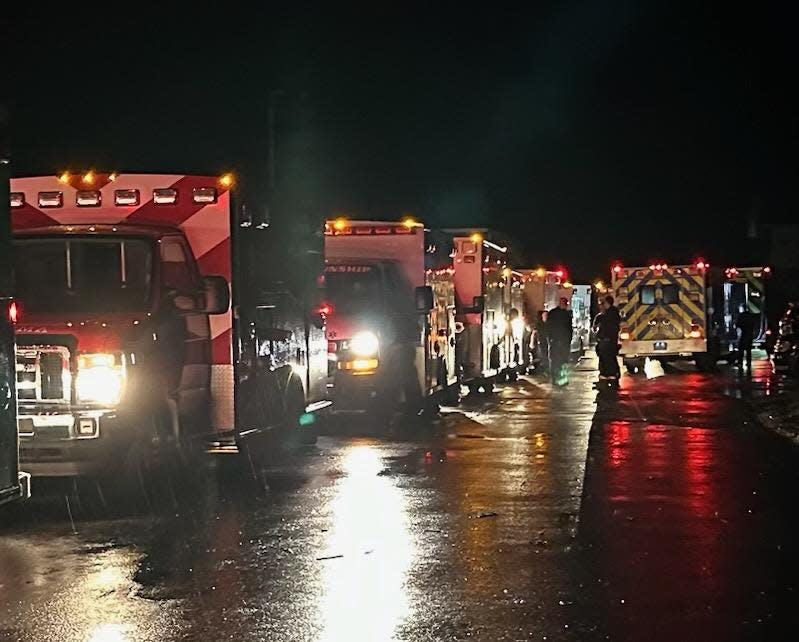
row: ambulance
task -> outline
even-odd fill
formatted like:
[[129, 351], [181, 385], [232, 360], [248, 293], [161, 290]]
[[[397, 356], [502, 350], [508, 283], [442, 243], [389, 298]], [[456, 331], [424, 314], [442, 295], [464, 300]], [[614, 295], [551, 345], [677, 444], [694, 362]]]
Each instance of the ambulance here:
[[[522, 278], [523, 307], [525, 323], [531, 330], [529, 343], [530, 347], [528, 361], [530, 366], [536, 367], [542, 359], [548, 359], [546, 346], [541, 344], [542, 338], [537, 336], [535, 329], [539, 318], [545, 318], [548, 311], [558, 306], [562, 297], [572, 300], [573, 292], [572, 285], [568, 280], [565, 268], [547, 269], [540, 266], [536, 268], [527, 268], [518, 270]], [[544, 313], [543, 317], [539, 316]]]
[[572, 313], [573, 329], [573, 335], [571, 347], [571, 352], [573, 356], [578, 357], [583, 356], [585, 350], [590, 344], [590, 337], [592, 321], [591, 311], [592, 303], [592, 286], [583, 284], [574, 284], [569, 288], [570, 308]]
[[754, 345], [759, 346], [765, 344], [767, 328], [766, 299], [766, 283], [771, 274], [771, 268], [767, 266], [757, 267], [728, 267], [713, 280], [712, 293], [714, 302], [719, 302], [715, 307], [713, 317], [721, 344], [720, 349], [721, 354], [732, 353], [737, 349], [738, 332], [737, 323], [741, 308], [745, 309], [757, 317], [756, 330], [754, 336]]
[[323, 324], [301, 292], [288, 288], [286, 274], [306, 275], [315, 286], [314, 269], [294, 247], [289, 253], [281, 226], [252, 225], [253, 199], [233, 175], [211, 176], [87, 172], [11, 179], [10, 206], [14, 233], [17, 299], [22, 314], [16, 329], [16, 386], [21, 460], [34, 476], [110, 476], [145, 471], [204, 452], [238, 456], [239, 465], [250, 468], [267, 461], [291, 440], [313, 441], [310, 418], [328, 403], [325, 386], [326, 358]]
[[713, 358], [708, 352], [708, 327], [707, 272], [710, 266], [700, 259], [692, 264], [672, 265], [660, 262], [638, 267], [630, 267], [619, 264], [613, 265], [611, 272], [611, 292], [620, 311], [620, 354], [629, 373], [642, 372], [646, 357], [664, 361], [693, 359], [701, 371], [713, 366]]
[[328, 347], [328, 385], [336, 414], [358, 413], [389, 420], [398, 409], [414, 414], [435, 409], [442, 398], [458, 393], [455, 351], [455, 290], [451, 258], [445, 253], [444, 261], [436, 263], [433, 259], [437, 254], [424, 225], [409, 217], [399, 222], [337, 218], [326, 223], [324, 239], [324, 307]]
[[515, 380], [522, 368], [524, 361], [523, 340], [525, 329], [523, 314], [524, 296], [522, 291], [523, 275], [508, 265], [508, 248], [486, 239], [483, 232], [476, 232], [468, 236], [453, 236], [453, 261], [458, 330], [456, 359], [461, 382], [469, 387], [471, 392], [490, 392], [494, 380]]

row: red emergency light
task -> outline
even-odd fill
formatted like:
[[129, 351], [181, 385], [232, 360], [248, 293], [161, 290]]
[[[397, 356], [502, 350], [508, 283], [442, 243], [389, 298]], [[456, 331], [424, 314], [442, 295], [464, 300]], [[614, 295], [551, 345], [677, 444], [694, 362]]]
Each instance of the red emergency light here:
[[333, 313], [334, 307], [329, 303], [325, 303], [321, 303], [317, 311], [320, 316], [325, 319]]
[[709, 263], [705, 262], [704, 260], [700, 258], [695, 263], [695, 267], [699, 270], [705, 270], [709, 268], [710, 267]]
[[615, 275], [619, 275], [622, 271], [623, 268], [622, 265], [617, 263], [613, 265], [612, 270]]

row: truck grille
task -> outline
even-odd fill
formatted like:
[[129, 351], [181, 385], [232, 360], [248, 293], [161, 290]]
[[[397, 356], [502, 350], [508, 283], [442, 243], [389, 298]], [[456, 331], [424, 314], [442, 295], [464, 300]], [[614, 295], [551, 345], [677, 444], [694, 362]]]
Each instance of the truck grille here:
[[16, 353], [17, 398], [21, 402], [69, 403], [71, 394], [70, 350], [63, 346], [18, 346]]

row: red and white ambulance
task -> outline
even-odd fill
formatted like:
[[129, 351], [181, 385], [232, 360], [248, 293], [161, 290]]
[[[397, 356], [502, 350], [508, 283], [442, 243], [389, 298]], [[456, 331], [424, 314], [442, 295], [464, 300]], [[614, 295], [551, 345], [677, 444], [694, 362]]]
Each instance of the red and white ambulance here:
[[103, 174], [90, 171], [83, 174], [12, 179], [10, 201], [16, 251], [17, 296], [25, 319], [17, 328], [17, 389], [22, 460], [33, 475], [62, 476], [113, 473], [125, 467], [141, 468], [168, 450], [198, 451], [210, 441], [219, 452], [261, 453], [298, 428], [299, 420], [310, 404], [324, 401], [325, 352], [323, 330], [283, 292], [253, 293], [249, 254], [267, 251], [280, 243], [266, 229], [240, 228], [234, 177], [143, 174]]
[[324, 284], [329, 361], [329, 381], [336, 413], [349, 411], [391, 414], [401, 405], [413, 413], [435, 403], [436, 397], [456, 387], [455, 356], [455, 301], [451, 259], [447, 256], [445, 265], [435, 265], [425, 260], [432, 255], [423, 225], [411, 219], [397, 222], [340, 219], [328, 221], [325, 230], [325, 273]]

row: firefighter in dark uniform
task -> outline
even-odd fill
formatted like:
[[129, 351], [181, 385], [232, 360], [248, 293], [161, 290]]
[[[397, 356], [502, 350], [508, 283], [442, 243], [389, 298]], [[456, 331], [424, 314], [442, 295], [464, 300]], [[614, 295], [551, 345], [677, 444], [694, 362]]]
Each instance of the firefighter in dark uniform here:
[[614, 304], [613, 296], [606, 296], [601, 303], [601, 310], [594, 320], [593, 327], [597, 341], [596, 350], [599, 360], [599, 376], [600, 382], [618, 383], [620, 376], [620, 371], [617, 358], [618, 350], [618, 341], [620, 325], [620, 315], [618, 309]]
[[565, 369], [569, 357], [573, 331], [572, 313], [568, 308], [568, 299], [562, 296], [558, 307], [554, 308], [547, 313], [546, 330], [549, 343], [550, 375], [552, 383], [556, 385], [564, 385], [567, 381]]
[[735, 324], [739, 330], [738, 351], [738, 367], [743, 370], [745, 357], [747, 369], [751, 372], [752, 358], [752, 346], [759, 319], [757, 315], [748, 310], [745, 306], [741, 305], [739, 309], [739, 314]]

